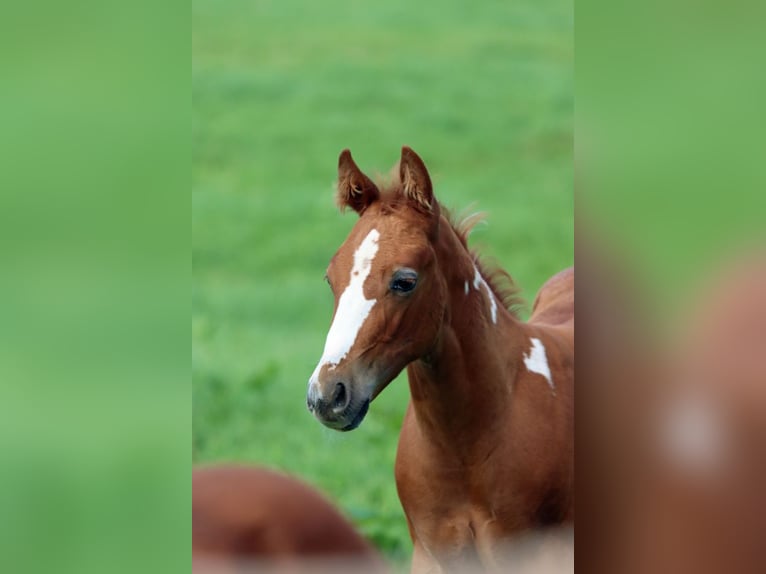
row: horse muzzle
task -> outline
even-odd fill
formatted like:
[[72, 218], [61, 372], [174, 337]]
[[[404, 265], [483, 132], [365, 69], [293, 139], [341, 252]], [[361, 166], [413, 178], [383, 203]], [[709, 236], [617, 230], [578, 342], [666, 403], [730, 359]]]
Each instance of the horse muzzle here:
[[358, 428], [369, 410], [370, 398], [362, 396], [355, 397], [351, 384], [336, 379], [322, 387], [316, 382], [310, 383], [307, 398], [307, 408], [321, 423], [330, 428], [342, 431], [349, 431]]

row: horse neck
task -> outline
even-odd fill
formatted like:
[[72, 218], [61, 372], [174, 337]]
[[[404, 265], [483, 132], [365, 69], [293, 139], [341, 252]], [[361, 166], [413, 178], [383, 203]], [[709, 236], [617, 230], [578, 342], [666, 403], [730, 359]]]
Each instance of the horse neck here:
[[[431, 444], [442, 447], [452, 453], [460, 453], [461, 449], [466, 456], [482, 456], [478, 444], [492, 445], [484, 439], [496, 430], [493, 426], [505, 419], [498, 414], [508, 409], [512, 388], [521, 358], [524, 325], [505, 309], [485, 280], [476, 278], [477, 268], [471, 255], [447, 221], [443, 220], [436, 248], [437, 261], [448, 291], [448, 306], [441, 329], [431, 353], [408, 365], [408, 375], [413, 408], [419, 425]], [[494, 299], [494, 318], [490, 297]]]

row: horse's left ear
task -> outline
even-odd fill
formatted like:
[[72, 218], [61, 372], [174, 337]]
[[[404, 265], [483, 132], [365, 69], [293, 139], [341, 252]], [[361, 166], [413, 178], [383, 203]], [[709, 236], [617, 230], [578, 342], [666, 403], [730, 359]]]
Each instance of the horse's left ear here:
[[358, 167], [352, 158], [350, 150], [346, 149], [340, 153], [338, 168], [338, 186], [336, 200], [341, 212], [347, 207], [352, 207], [360, 216], [369, 205], [378, 199], [380, 195], [378, 188]]
[[404, 146], [401, 153], [400, 168], [400, 178], [402, 186], [402, 193], [408, 199], [413, 201], [416, 207], [429, 213], [433, 213], [438, 206], [434, 198], [431, 180], [426, 167], [422, 160], [411, 148]]

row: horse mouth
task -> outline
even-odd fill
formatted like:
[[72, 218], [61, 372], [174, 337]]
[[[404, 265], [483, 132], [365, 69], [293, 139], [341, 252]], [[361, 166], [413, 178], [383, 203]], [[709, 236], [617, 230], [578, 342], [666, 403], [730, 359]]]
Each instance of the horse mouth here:
[[345, 432], [353, 430], [357, 428], [361, 423], [365, 417], [369, 409], [370, 401], [371, 400], [367, 399], [362, 406], [352, 421], [347, 425], [339, 429], [340, 431]]

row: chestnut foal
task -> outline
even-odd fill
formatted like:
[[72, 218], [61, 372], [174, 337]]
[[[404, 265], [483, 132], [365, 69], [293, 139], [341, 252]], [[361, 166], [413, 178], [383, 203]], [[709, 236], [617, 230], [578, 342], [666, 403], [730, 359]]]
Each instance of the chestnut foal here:
[[574, 271], [568, 268], [548, 280], [538, 293], [530, 320], [524, 324], [511, 310], [517, 299], [509, 276], [500, 270], [489, 272], [467, 248], [466, 238], [475, 218], [453, 223], [441, 212], [425, 164], [409, 147], [402, 148], [397, 180], [382, 190], [356, 166], [348, 149], [340, 154], [337, 198], [340, 208], [350, 207], [361, 216], [331, 261], [326, 275], [335, 297], [334, 315], [322, 357], [308, 383], [307, 408], [326, 426], [348, 432], [363, 421], [371, 401], [407, 366], [411, 398], [401, 429], [395, 472], [397, 487], [414, 545], [412, 572], [438, 572], [477, 566], [483, 569], [503, 568], [505, 542], [534, 528], [573, 521], [573, 443]]

